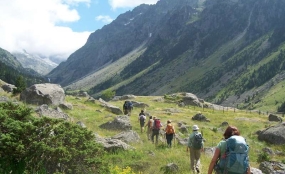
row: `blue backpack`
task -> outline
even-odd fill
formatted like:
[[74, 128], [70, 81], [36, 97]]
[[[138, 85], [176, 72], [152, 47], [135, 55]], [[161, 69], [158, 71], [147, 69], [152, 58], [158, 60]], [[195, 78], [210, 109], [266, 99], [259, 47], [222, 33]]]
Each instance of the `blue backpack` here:
[[215, 167], [216, 172], [219, 173], [224, 174], [222, 173], [231, 174], [246, 174], [247, 170], [249, 166], [249, 160], [248, 155], [249, 147], [246, 142], [244, 138], [242, 136], [238, 136], [234, 135], [235, 136], [232, 136], [226, 140], [226, 154], [221, 157], [219, 161]]

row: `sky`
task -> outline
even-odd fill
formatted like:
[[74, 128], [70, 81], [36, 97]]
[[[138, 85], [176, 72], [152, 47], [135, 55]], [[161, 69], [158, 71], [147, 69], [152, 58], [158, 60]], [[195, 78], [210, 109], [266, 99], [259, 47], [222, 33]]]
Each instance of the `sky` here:
[[141, 4], [154, 4], [159, 0], [0, 0], [0, 47], [12, 53], [18, 51], [26, 50], [28, 53], [40, 55], [46, 57], [54, 56], [63, 60], [66, 60], [70, 54], [74, 52], [85, 44], [90, 34], [115, 20], [118, 15], [130, 10]]

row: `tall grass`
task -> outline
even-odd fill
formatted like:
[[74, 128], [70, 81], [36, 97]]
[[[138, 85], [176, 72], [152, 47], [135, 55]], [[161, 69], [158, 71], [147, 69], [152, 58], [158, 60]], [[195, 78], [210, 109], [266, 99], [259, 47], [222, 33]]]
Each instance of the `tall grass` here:
[[[159, 117], [164, 125], [165, 127], [167, 119], [171, 119], [175, 127], [177, 132], [179, 132], [177, 125], [178, 122], [182, 122], [189, 126], [189, 133], [181, 136], [188, 137], [191, 132], [191, 126], [197, 123], [205, 139], [205, 147], [214, 147], [222, 138], [225, 127], [221, 127], [221, 123], [226, 121], [231, 125], [237, 126], [242, 134], [246, 139], [250, 147], [250, 154], [249, 152], [251, 166], [258, 167], [259, 163], [257, 162], [259, 155], [264, 147], [269, 147], [273, 149], [285, 150], [280, 147], [267, 144], [258, 140], [257, 137], [256, 132], [276, 123], [272, 123], [268, 122], [267, 115], [263, 115], [252, 111], [252, 113], [240, 110], [216, 110], [191, 106], [181, 108], [174, 102], [157, 102], [153, 100], [160, 96], [138, 96], [135, 101], [147, 103], [150, 107], [145, 108], [145, 112], [153, 116]], [[186, 146], [179, 145], [176, 140], [172, 148], [167, 148], [163, 137], [157, 146], [151, 143], [147, 138], [146, 133], [140, 133], [140, 129], [138, 117], [141, 108], [134, 108], [130, 120], [134, 131], [136, 131], [140, 136], [141, 142], [139, 143], [129, 144], [136, 148], [132, 151], [120, 151], [108, 154], [108, 158], [111, 168], [119, 167], [123, 170], [124, 168], [129, 167], [136, 173], [143, 173], [152, 174], [163, 173], [162, 167], [170, 163], [174, 163], [178, 165], [180, 174], [190, 173], [190, 157], [188, 152], [186, 152]], [[85, 97], [81, 100], [75, 99], [76, 98], [68, 95], [67, 101], [74, 104], [74, 109], [67, 113], [74, 118], [74, 121], [82, 121], [91, 130], [102, 136], [109, 137], [118, 134], [120, 131], [110, 131], [98, 128], [100, 125], [109, 121], [111, 121], [117, 116], [107, 111], [97, 103], [85, 103]], [[202, 173], [206, 173], [211, 157], [204, 152], [201, 157], [201, 165]], [[211, 122], [204, 122], [194, 121], [190, 118], [198, 113], [203, 113]], [[110, 101], [111, 104], [122, 108], [124, 101]], [[175, 113], [170, 113], [165, 109], [174, 108], [179, 112]], [[282, 161], [280, 156], [273, 156], [271, 159]]]

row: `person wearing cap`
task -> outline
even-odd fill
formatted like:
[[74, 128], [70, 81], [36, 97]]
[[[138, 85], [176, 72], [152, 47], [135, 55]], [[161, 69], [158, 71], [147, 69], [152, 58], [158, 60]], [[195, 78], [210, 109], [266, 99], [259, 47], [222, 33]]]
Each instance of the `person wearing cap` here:
[[198, 131], [199, 129], [200, 128], [196, 125], [193, 125], [192, 129], [193, 131], [190, 135], [188, 139], [187, 152], [188, 152], [190, 148], [190, 164], [191, 170], [192, 170], [194, 174], [196, 170], [197, 173], [200, 173], [200, 160], [201, 152], [203, 151], [203, 140], [202, 143], [202, 148], [200, 149], [198, 149], [194, 148], [193, 144], [195, 137], [195, 135], [200, 135], [202, 134]]
[[170, 149], [172, 145], [172, 141], [175, 134], [175, 130], [173, 125], [171, 124], [171, 120], [167, 120], [167, 124], [165, 128], [165, 134], [166, 138], [165, 136], [167, 143], [167, 145]]

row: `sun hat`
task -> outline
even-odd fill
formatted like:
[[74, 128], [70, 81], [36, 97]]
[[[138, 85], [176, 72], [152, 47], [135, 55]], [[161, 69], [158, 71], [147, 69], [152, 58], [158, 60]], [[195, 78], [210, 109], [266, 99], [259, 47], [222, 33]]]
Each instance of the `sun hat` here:
[[199, 127], [197, 125], [193, 125], [192, 130], [194, 131], [199, 130]]

